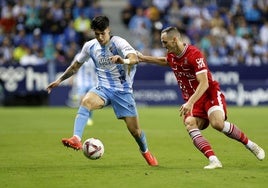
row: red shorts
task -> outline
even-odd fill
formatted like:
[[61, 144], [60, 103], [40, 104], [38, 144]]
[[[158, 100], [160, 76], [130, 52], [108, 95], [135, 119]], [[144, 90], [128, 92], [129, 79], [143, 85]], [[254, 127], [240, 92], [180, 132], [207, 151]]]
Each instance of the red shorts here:
[[204, 124], [202, 129], [206, 129], [209, 124], [208, 117], [210, 113], [216, 110], [220, 110], [224, 113], [225, 119], [226, 121], [227, 117], [227, 114], [225, 96], [218, 90], [213, 90], [215, 91], [211, 91], [209, 95], [206, 93], [195, 103], [191, 112], [190, 113], [185, 115], [184, 119], [188, 117], [188, 116], [197, 117], [201, 118], [206, 120], [206, 123]]

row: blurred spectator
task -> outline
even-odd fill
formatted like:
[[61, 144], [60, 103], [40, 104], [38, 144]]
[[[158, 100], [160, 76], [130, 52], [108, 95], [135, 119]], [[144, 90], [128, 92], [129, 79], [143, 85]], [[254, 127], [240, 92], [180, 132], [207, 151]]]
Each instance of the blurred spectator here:
[[268, 20], [265, 20], [264, 23], [260, 28], [260, 33], [259, 31], [260, 39], [261, 40], [263, 45], [265, 46], [266, 45], [267, 47], [268, 43]]
[[59, 65], [67, 65], [69, 64], [66, 64], [70, 62], [66, 62], [64, 47], [63, 47], [62, 43], [56, 43], [55, 48], [55, 55], [54, 53], [55, 57], [55, 63]]
[[199, 46], [202, 51], [207, 54], [209, 50], [211, 47], [211, 41], [210, 39], [211, 35], [206, 35], [202, 37], [200, 41], [198, 46]]
[[252, 47], [249, 47], [249, 49], [245, 57], [245, 65], [250, 66], [260, 66], [261, 64], [261, 60], [260, 56], [257, 55], [254, 51]]
[[74, 28], [76, 32], [81, 33], [85, 32], [89, 32], [90, 28], [91, 21], [85, 14], [81, 12], [79, 16], [77, 16], [74, 20]]
[[181, 22], [182, 16], [181, 17], [179, 2], [176, 0], [172, 0], [170, 7], [167, 13], [167, 17], [166, 18], [171, 26], [176, 26], [180, 23], [178, 22]]
[[211, 65], [217, 66], [222, 65], [222, 64], [221, 60], [216, 51], [210, 51], [210, 54], [208, 56], [208, 61], [210, 64]]
[[13, 38], [13, 41], [12, 42], [14, 46], [18, 46], [20, 44], [18, 43], [25, 42], [26, 42], [27, 37], [26, 34], [25, 28], [22, 26], [18, 26], [16, 30], [15, 35]]
[[63, 1], [62, 6], [64, 17], [66, 17], [66, 15], [70, 15], [68, 16], [70, 20], [73, 20], [73, 16], [72, 11], [74, 9], [75, 5], [74, 0], [70, 0], [66, 1]]
[[194, 18], [200, 16], [200, 8], [198, 8], [198, 6], [191, 1], [193, 0], [186, 0], [184, 1], [184, 5], [181, 9], [182, 19], [183, 24], [187, 26], [191, 24], [191, 22], [193, 19]]
[[66, 28], [65, 26], [64, 33], [64, 37], [67, 44], [68, 44], [74, 41], [74, 42], [77, 41], [75, 42], [79, 41], [79, 37], [74, 27], [74, 25], [73, 21], [70, 21], [67, 26]]
[[168, 8], [171, 4], [172, 0], [152, 0], [152, 5], [156, 7], [158, 7], [156, 8], [160, 11], [161, 15], [161, 16], [165, 15], [166, 12]]
[[245, 63], [245, 57], [246, 53], [243, 51], [242, 47], [238, 44], [233, 48], [235, 49], [231, 49], [234, 51], [234, 55], [237, 59], [238, 64], [236, 65], [244, 65]]
[[224, 39], [229, 47], [232, 49], [236, 49], [235, 48], [238, 43], [238, 38], [240, 38], [240, 36], [237, 36], [236, 33], [234, 25], [230, 25], [232, 26], [228, 27], [228, 31], [225, 37], [224, 38]]
[[239, 64], [239, 57], [236, 57], [235, 54], [234, 50], [229, 50], [227, 55], [226, 58], [226, 63], [227, 61], [228, 65], [235, 66]]
[[250, 35], [251, 33], [250, 28], [247, 23], [245, 19], [242, 17], [241, 16], [238, 22], [238, 24], [236, 28], [236, 35], [242, 37], [247, 36], [245, 35]]
[[51, 11], [53, 15], [53, 19], [57, 21], [59, 21], [63, 20], [64, 16], [64, 13], [62, 7], [61, 9], [61, 4], [62, 3], [58, 2], [55, 1], [51, 7], [50, 10]]
[[263, 44], [261, 40], [256, 40], [258, 41], [254, 41], [252, 45], [252, 46], [254, 53], [257, 53], [255, 54], [261, 57], [266, 53], [267, 53], [267, 47]]
[[2, 29], [4, 33], [9, 34], [13, 32], [14, 32], [16, 24], [16, 20], [15, 19], [12, 15], [12, 11], [10, 9], [10, 12], [8, 12], [4, 13], [0, 20], [0, 29]]
[[152, 56], [161, 57], [165, 56], [166, 52], [166, 51], [162, 46], [160, 42], [157, 43], [156, 41], [153, 45], [153, 47], [150, 53]]
[[91, 25], [89, 24], [91, 24], [91, 20], [87, 17], [83, 14], [85, 13], [81, 13], [80, 16], [77, 17], [74, 21], [74, 30], [76, 31], [77, 35], [77, 41], [81, 46], [82, 44], [82, 42], [85, 41], [85, 36], [86, 38], [87, 33], [89, 33]]
[[145, 12], [145, 16], [149, 19], [151, 23], [151, 27], [149, 28], [146, 29], [148, 30], [162, 30], [163, 26], [163, 20], [161, 20], [161, 13], [157, 8], [156, 6], [152, 5], [147, 8]]
[[222, 39], [224, 38], [220, 38], [218, 41], [218, 44], [216, 50], [217, 48], [217, 52], [219, 56], [222, 60], [223, 65], [224, 64], [228, 63], [227, 61], [229, 60], [225, 59], [223, 59], [229, 55], [227, 54], [231, 54], [228, 52], [232, 50], [230, 48], [227, 44], [225, 40]]
[[27, 52], [27, 53], [23, 55], [20, 59], [20, 65], [24, 65], [22, 66], [29, 65], [33, 65], [33, 66], [37, 65], [41, 65], [46, 63], [46, 62], [41, 53], [42, 53], [41, 50], [37, 50], [35, 53], [31, 48], [26, 48]]
[[134, 8], [130, 3], [127, 3], [125, 7], [122, 10], [120, 14], [121, 20], [125, 27], [128, 27], [129, 23], [131, 19], [135, 14], [136, 10], [135, 6]]
[[[0, 52], [0, 65], [4, 65], [5, 64], [4, 53], [1, 51]], [[1, 47], [0, 49], [1, 50]]]
[[76, 3], [72, 10], [73, 19], [76, 19], [82, 15], [87, 18], [89, 18], [90, 14], [90, 12], [89, 7], [85, 6], [85, 1], [83, 0], [77, 0], [75, 1]]
[[147, 50], [149, 47], [151, 43], [150, 37], [151, 33], [152, 25], [151, 21], [144, 15], [144, 11], [142, 7], [140, 7], [136, 9], [136, 13], [131, 19], [128, 27], [131, 32], [135, 37], [136, 35], [136, 39], [134, 43], [134, 47], [139, 51], [143, 52]]
[[48, 35], [45, 40], [44, 49], [43, 48], [44, 54], [44, 58], [48, 61], [53, 61], [55, 58], [56, 50], [54, 44], [53, 39], [51, 35]]
[[211, 27], [213, 28], [217, 27], [215, 28], [221, 28], [225, 26], [224, 20], [222, 18], [219, 11], [214, 11], [211, 19], [210, 22]]
[[[39, 9], [39, 13], [41, 21], [42, 26], [42, 28], [44, 23], [45, 25], [45, 19], [47, 15], [50, 11], [50, 6], [49, 1], [41, 1], [40, 7]], [[43, 29], [42, 31], [44, 32]]]
[[144, 11], [142, 7], [140, 7], [136, 9], [136, 13], [135, 14], [131, 19], [129, 23], [128, 28], [134, 33], [140, 33], [142, 29], [143, 31], [144, 29], [150, 32], [152, 27], [152, 24], [149, 18], [144, 15]]
[[12, 58], [13, 60], [13, 48], [12, 43], [9, 37], [7, 36], [5, 36], [0, 44], [0, 65], [3, 64], [11, 64], [13, 63]]
[[43, 18], [42, 23], [41, 29], [44, 34], [59, 34], [63, 32], [63, 29], [61, 24], [60, 23], [61, 21], [54, 20], [54, 16], [52, 11], [50, 10], [47, 12], [46, 13]]
[[263, 64], [266, 65], [268, 65], [268, 48], [267, 46], [266, 51], [262, 57], [261, 59]]
[[16, 4], [14, 6], [12, 10], [12, 13], [17, 23], [16, 22], [17, 26], [16, 25], [17, 29], [19, 27], [25, 27], [26, 15], [27, 10], [26, 5], [25, 5], [23, 0], [18, 0]]
[[78, 52], [79, 48], [81, 45], [77, 44], [77, 42], [73, 41], [71, 42], [70, 42], [67, 49], [65, 49], [66, 62], [69, 63], [67, 62], [72, 62], [73, 59], [76, 53]]
[[13, 54], [13, 58], [16, 63], [19, 63], [22, 57], [27, 54], [29, 50], [26, 42], [25, 41], [21, 41], [18, 46], [14, 48]]
[[13, 6], [12, 11], [13, 16], [17, 19], [18, 18], [22, 15], [24, 15], [22, 16], [26, 15], [27, 9], [24, 3], [24, 0], [17, 0], [17, 3]]
[[102, 8], [102, 6], [100, 4], [100, 0], [92, 0], [92, 3], [90, 7], [89, 8], [89, 15], [88, 15], [90, 20], [91, 20], [96, 16], [101, 15], [103, 11]]
[[28, 43], [30, 43], [28, 44], [34, 48], [43, 49], [44, 44], [42, 43], [44, 43], [42, 37], [42, 33], [40, 29], [41, 28], [35, 28], [32, 34], [28, 36], [30, 37], [28, 38], [30, 38]]
[[13, 17], [12, 13], [13, 5], [14, 7], [14, 2], [10, 1], [4, 1], [2, 2], [3, 6], [1, 6], [1, 18], [12, 17]]
[[29, 6], [27, 6], [26, 13], [26, 17], [25, 24], [26, 32], [28, 33], [32, 33], [34, 29], [41, 26], [41, 21], [39, 16], [40, 10], [36, 4], [35, 5], [35, 1], [30, 1], [29, 4]]
[[260, 8], [258, 6], [256, 2], [255, 2], [251, 8], [250, 6], [246, 8], [244, 13], [245, 19], [247, 22], [247, 23], [251, 24], [255, 24], [259, 26], [262, 24], [262, 12]]

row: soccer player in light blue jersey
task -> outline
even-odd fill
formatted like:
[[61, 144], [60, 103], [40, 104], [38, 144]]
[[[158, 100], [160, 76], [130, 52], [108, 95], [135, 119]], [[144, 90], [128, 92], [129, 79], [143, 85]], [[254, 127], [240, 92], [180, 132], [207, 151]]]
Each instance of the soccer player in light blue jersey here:
[[76, 59], [65, 71], [58, 79], [48, 85], [47, 90], [49, 94], [53, 88], [58, 86], [63, 81], [76, 73], [83, 64], [85, 62], [91, 57], [95, 65], [98, 79], [98, 85], [89, 91], [82, 100], [75, 120], [73, 136], [70, 138], [63, 138], [62, 143], [66, 146], [78, 150], [82, 149], [82, 144], [81, 140], [87, 120], [91, 111], [102, 108], [108, 105], [111, 105], [117, 118], [124, 120], [130, 133], [135, 139], [143, 156], [149, 165], [154, 166], [158, 165], [157, 159], [152, 155], [148, 149], [145, 133], [141, 129], [138, 120], [138, 115], [135, 101], [133, 95], [133, 90], [132, 86], [138, 60], [135, 49], [124, 39], [118, 36], [112, 36], [110, 32], [109, 19], [105, 16], [96, 16], [91, 23], [91, 28], [95, 34], [95, 38], [89, 41], [84, 44], [81, 51]]

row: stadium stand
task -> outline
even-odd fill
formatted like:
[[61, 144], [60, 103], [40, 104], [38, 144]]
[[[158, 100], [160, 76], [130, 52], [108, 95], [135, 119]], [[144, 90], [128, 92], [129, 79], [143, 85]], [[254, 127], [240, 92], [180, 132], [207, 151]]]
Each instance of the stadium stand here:
[[[61, 64], [65, 65], [70, 62], [82, 43], [92, 37], [90, 30], [90, 20], [96, 15], [103, 13], [103, 5], [108, 4], [121, 4], [121, 9], [117, 6], [120, 23], [115, 23], [127, 34], [129, 38], [136, 37], [132, 44], [139, 50], [148, 54], [161, 55], [164, 53], [159, 42], [159, 33], [164, 27], [171, 26], [177, 26], [184, 35], [186, 41], [196, 45], [201, 48], [208, 58], [208, 62], [213, 65], [222, 65], [226, 64], [235, 65], [244, 64], [250, 66], [259, 66], [264, 64], [268, 64], [268, 41], [267, 37], [268, 23], [268, 3], [264, 0], [211, 0], [207, 1], [193, 0], [147, 0], [143, 1], [139, 0], [114, 1], [88, 0], [55, 0], [49, 1], [37, 0], [33, 1], [25, 0], [2, 0], [0, 12], [0, 64], [20, 64], [22, 56], [28, 55], [35, 60], [32, 64], [41, 64], [51, 61], [57, 64]], [[116, 14], [114, 5], [110, 10]]]

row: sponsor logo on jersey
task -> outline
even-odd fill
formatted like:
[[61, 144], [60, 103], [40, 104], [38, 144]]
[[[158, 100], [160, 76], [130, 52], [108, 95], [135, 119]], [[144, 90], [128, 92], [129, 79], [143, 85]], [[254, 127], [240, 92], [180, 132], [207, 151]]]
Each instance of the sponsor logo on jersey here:
[[105, 68], [107, 68], [113, 65], [115, 65], [106, 57], [101, 57], [100, 59], [99, 57], [98, 65], [99, 63], [100, 67]]

